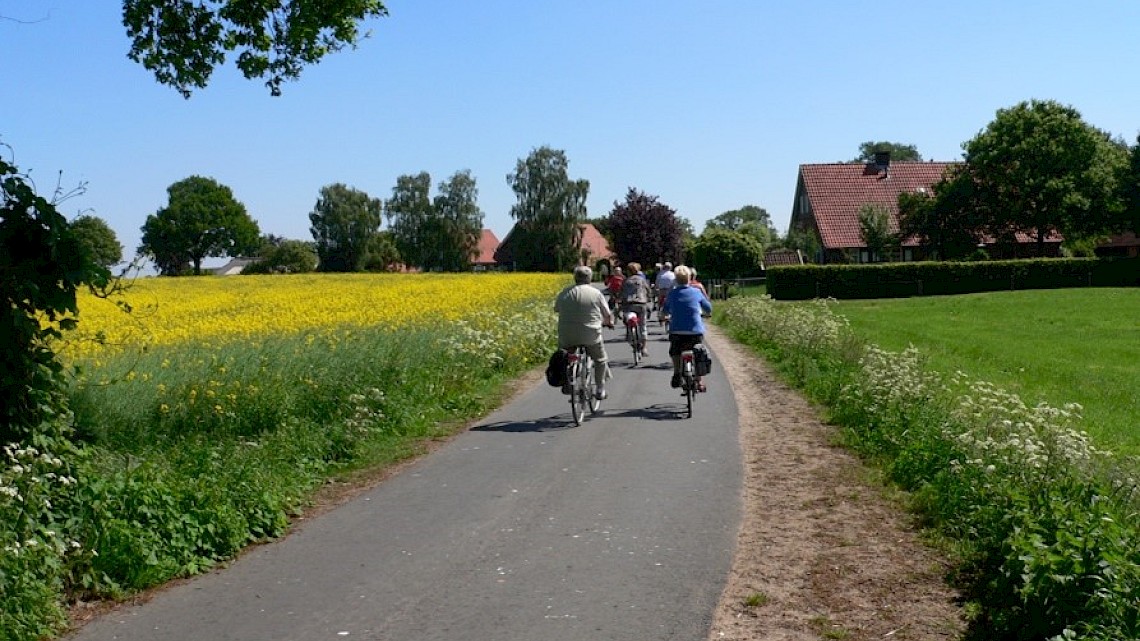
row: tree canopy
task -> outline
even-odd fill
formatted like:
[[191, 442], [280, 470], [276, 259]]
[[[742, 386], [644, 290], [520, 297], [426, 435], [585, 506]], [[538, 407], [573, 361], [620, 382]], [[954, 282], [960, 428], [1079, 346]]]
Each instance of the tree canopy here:
[[622, 263], [636, 262], [645, 265], [668, 261], [680, 264], [684, 255], [684, 231], [675, 210], [659, 201], [657, 196], [647, 194], [630, 187], [623, 202], [615, 202], [609, 217], [609, 229], [612, 236], [612, 248]]
[[540, 271], [564, 271], [580, 262], [581, 228], [587, 217], [586, 201], [590, 183], [585, 179], [574, 180], [569, 178], [567, 158], [564, 151], [544, 146], [533, 150], [525, 159], [518, 160], [515, 171], [507, 176], [507, 181], [516, 195], [517, 200], [510, 213], [517, 223], [511, 239], [513, 255], [510, 260], [518, 269]]
[[874, 161], [876, 152], [889, 152], [891, 161], [923, 161], [922, 157], [915, 145], [884, 141], [867, 141], [860, 144], [858, 156], [850, 162], [857, 163], [869, 163]]
[[1020, 232], [1036, 237], [1040, 253], [1046, 238], [1055, 231], [1074, 236], [1084, 236], [1102, 233], [1118, 226], [1123, 209], [1116, 183], [1129, 158], [1125, 147], [1112, 141], [1109, 135], [1087, 124], [1076, 109], [1053, 101], [1030, 100], [998, 111], [995, 120], [964, 146], [969, 171], [959, 174], [959, 178], [971, 180], [975, 206], [986, 214], [988, 231], [1000, 240]]
[[691, 249], [691, 262], [705, 278], [728, 278], [749, 276], [761, 272], [764, 250], [754, 238], [740, 233], [718, 228], [711, 228], [702, 233], [693, 243]]
[[228, 53], [236, 53], [235, 64], [247, 79], [264, 78], [272, 95], [279, 95], [283, 81], [298, 79], [304, 66], [318, 63], [325, 55], [347, 47], [354, 48], [361, 37], [358, 24], [367, 18], [387, 16], [387, 10], [380, 0], [262, 0], [256, 1], [220, 0], [174, 1], [166, 0], [123, 0], [123, 24], [131, 41], [128, 57], [151, 71], [159, 83], [172, 87], [188, 98], [194, 89], [205, 88], [216, 67], [224, 65]]
[[309, 216], [311, 224], [310, 231], [314, 238], [319, 259], [319, 270], [325, 272], [349, 272], [362, 270], [367, 260], [369, 248], [380, 227], [383, 205], [379, 199], [372, 198], [366, 193], [339, 183], [321, 187], [319, 198]]
[[84, 215], [76, 218], [71, 224], [71, 229], [79, 240], [81, 245], [95, 263], [100, 266], [108, 269], [122, 261], [122, 255], [123, 247], [119, 242], [115, 233], [103, 219], [93, 215]]
[[433, 201], [429, 194], [431, 178], [427, 172], [398, 177], [391, 199], [384, 205], [393, 239], [401, 257], [406, 264], [427, 270], [462, 271], [469, 269], [477, 249], [483, 222], [483, 214], [477, 204], [478, 191], [475, 180], [467, 170], [456, 173], [438, 186], [438, 192]]
[[889, 220], [889, 213], [882, 205], [872, 204], [864, 204], [859, 211], [859, 221], [861, 237], [870, 254], [871, 262], [879, 262], [888, 260], [891, 250], [898, 245], [898, 238], [890, 231]]
[[771, 246], [779, 238], [779, 234], [772, 223], [771, 217], [766, 209], [753, 205], [745, 205], [739, 209], [727, 211], [707, 221], [705, 229], [720, 229], [742, 233], [751, 236], [764, 248]]
[[245, 275], [252, 274], [273, 274], [306, 273], [315, 271], [318, 258], [313, 243], [299, 240], [287, 239], [269, 235], [262, 238], [262, 246], [258, 253], [258, 260], [244, 268], [241, 273]]
[[163, 275], [179, 275], [191, 267], [194, 274], [201, 274], [201, 262], [207, 257], [237, 256], [253, 254], [259, 247], [259, 229], [257, 224], [248, 214], [243, 204], [236, 200], [230, 188], [209, 177], [192, 176], [168, 186], [168, 206], [148, 216], [142, 228], [142, 242], [138, 252], [151, 256]]
[[933, 258], [940, 260], [950, 260], [967, 258], [976, 251], [983, 238], [986, 222], [981, 210], [977, 205], [974, 192], [974, 181], [966, 174], [971, 170], [965, 164], [952, 169], [927, 192], [901, 193], [898, 199], [900, 238], [914, 237], [929, 248]]

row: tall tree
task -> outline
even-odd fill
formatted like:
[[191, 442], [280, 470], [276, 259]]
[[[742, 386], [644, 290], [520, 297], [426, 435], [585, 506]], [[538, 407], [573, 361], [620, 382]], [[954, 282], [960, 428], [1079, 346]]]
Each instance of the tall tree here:
[[76, 218], [71, 224], [72, 231], [78, 238], [81, 244], [95, 263], [108, 269], [122, 261], [122, 246], [119, 242], [115, 233], [103, 219], [93, 215], [84, 215]]
[[966, 258], [975, 252], [984, 235], [986, 216], [974, 193], [974, 184], [968, 165], [959, 165], [951, 170], [932, 186], [931, 191], [905, 192], [898, 197], [899, 221], [899, 237], [903, 239], [913, 237], [930, 250], [932, 257], [941, 260], [952, 260]]
[[398, 177], [392, 196], [385, 205], [390, 229], [398, 251], [407, 265], [429, 270], [462, 271], [469, 269], [477, 249], [483, 221], [483, 214], [477, 204], [478, 191], [475, 180], [468, 170], [455, 172], [448, 180], [439, 183], [437, 195], [432, 199], [430, 195], [431, 177], [426, 172]]
[[478, 193], [475, 179], [467, 169], [455, 173], [447, 180], [439, 184], [438, 193], [434, 200], [434, 213], [439, 221], [439, 230], [435, 247], [438, 257], [438, 267], [446, 271], [465, 271], [470, 269], [478, 250], [478, 245], [481, 234], [484, 216], [477, 203]]
[[309, 216], [311, 224], [310, 231], [314, 239], [319, 259], [318, 270], [325, 272], [349, 272], [362, 270], [368, 257], [368, 251], [373, 238], [379, 231], [383, 206], [381, 200], [371, 198], [368, 194], [340, 183], [322, 187], [317, 201]]
[[923, 160], [915, 145], [883, 141], [879, 142], [873, 141], [866, 141], [859, 146], [859, 155], [850, 162], [857, 163], [869, 163], [875, 161], [875, 154], [879, 152], [889, 152], [891, 161], [919, 161]]
[[385, 212], [396, 249], [406, 265], [423, 268], [428, 261], [429, 248], [433, 243], [433, 206], [430, 195], [431, 177], [426, 171], [413, 175], [403, 175], [398, 177], [390, 199], [385, 204]]
[[303, 66], [317, 63], [327, 54], [349, 47], [354, 48], [361, 37], [357, 24], [368, 18], [388, 15], [384, 4], [378, 0], [261, 0], [256, 2], [233, 0], [172, 1], [168, 0], [123, 0], [123, 24], [132, 43], [128, 56], [152, 72], [159, 83], [173, 87], [186, 97], [194, 90], [206, 86], [214, 69], [224, 63], [227, 53], [237, 53], [235, 64], [247, 79], [265, 78], [272, 95], [279, 95], [282, 82], [299, 78]]
[[623, 202], [615, 202], [610, 214], [610, 226], [613, 237], [613, 249], [623, 263], [635, 261], [645, 265], [668, 261], [680, 264], [684, 257], [684, 236], [681, 224], [675, 210], [659, 201], [657, 196], [649, 195], [630, 187]]
[[1118, 190], [1125, 210], [1118, 222], [1118, 231], [1132, 231], [1140, 235], [1140, 136], [1137, 136], [1136, 145], [1130, 148], [1128, 164], [1119, 170]]
[[259, 246], [259, 229], [257, 224], [248, 214], [243, 204], [236, 200], [230, 188], [208, 177], [193, 176], [172, 184], [168, 189], [168, 206], [147, 217], [142, 229], [142, 242], [138, 252], [151, 256], [164, 275], [176, 275], [186, 265], [191, 266], [194, 274], [201, 274], [201, 262], [207, 257], [236, 256], [255, 253]]
[[868, 249], [871, 262], [879, 262], [888, 260], [891, 252], [898, 244], [898, 239], [890, 230], [890, 220], [889, 213], [883, 206], [874, 204], [864, 204], [859, 211], [859, 221], [861, 236]]
[[568, 161], [564, 151], [544, 146], [533, 150], [527, 157], [517, 162], [515, 171], [507, 176], [507, 181], [516, 195], [517, 201], [509, 213], [518, 222], [512, 234], [515, 254], [513, 261], [518, 269], [540, 271], [565, 271], [580, 261], [581, 231], [580, 226], [587, 217], [586, 201], [590, 183], [585, 179], [571, 180], [568, 174]]
[[974, 138], [963, 145], [977, 201], [990, 216], [987, 226], [990, 233], [999, 238], [1022, 232], [1037, 238], [1038, 254], [1043, 251], [1045, 239], [1054, 231], [1077, 236], [1094, 235], [1118, 226], [1123, 210], [1117, 187], [1118, 172], [1127, 162], [1127, 151], [1115, 144], [1107, 134], [1086, 123], [1076, 109], [1053, 101], [1031, 100], [997, 112], [996, 119]]

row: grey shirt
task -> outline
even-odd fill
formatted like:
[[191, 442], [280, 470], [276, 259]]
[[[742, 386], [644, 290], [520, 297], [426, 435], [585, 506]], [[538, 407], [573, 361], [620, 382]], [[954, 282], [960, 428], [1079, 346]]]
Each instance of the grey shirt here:
[[566, 347], [577, 345], [587, 345], [601, 341], [603, 324], [612, 324], [613, 320], [604, 296], [601, 291], [589, 284], [569, 286], [558, 294], [553, 307], [559, 314], [558, 328], [559, 346]]

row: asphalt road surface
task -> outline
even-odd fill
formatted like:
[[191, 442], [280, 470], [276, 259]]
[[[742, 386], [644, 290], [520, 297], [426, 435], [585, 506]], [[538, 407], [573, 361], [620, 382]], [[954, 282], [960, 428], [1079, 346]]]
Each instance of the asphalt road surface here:
[[684, 419], [684, 398], [670, 386], [666, 338], [654, 323], [649, 340], [650, 357], [634, 369], [623, 331], [605, 330], [614, 378], [599, 413], [574, 426], [567, 397], [541, 381], [467, 432], [366, 493], [303, 525], [283, 540], [257, 548], [228, 567], [165, 590], [146, 603], [113, 611], [68, 637], [77, 641], [122, 639], [135, 641], [506, 640], [704, 640], [729, 571], [740, 517], [742, 472], [736, 407], [727, 381], [715, 362], [706, 393], [698, 395], [693, 418]]

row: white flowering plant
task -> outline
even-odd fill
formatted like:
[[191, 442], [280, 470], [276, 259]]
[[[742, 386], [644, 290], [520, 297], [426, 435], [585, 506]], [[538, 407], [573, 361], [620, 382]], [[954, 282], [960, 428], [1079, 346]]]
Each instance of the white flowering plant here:
[[1140, 639], [1140, 537], [1137, 463], [1097, 448], [1080, 428], [1081, 408], [1077, 405], [1026, 404], [1016, 395], [958, 372], [950, 376], [928, 370], [915, 347], [896, 354], [858, 340], [828, 302], [787, 303], [755, 298], [728, 301], [720, 315], [731, 334], [766, 354], [791, 381], [829, 409], [829, 418], [842, 428], [846, 443], [885, 469], [890, 479], [911, 492], [914, 508], [957, 549], [956, 583], [977, 608], [973, 632], [990, 639], [1041, 638]]

